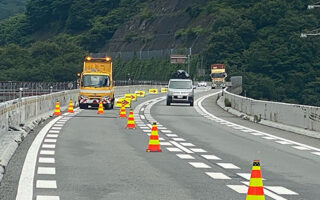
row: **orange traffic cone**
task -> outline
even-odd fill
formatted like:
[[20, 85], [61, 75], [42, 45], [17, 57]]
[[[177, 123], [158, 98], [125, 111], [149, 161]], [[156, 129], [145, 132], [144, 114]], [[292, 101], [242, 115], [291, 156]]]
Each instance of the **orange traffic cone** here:
[[149, 140], [148, 149], [147, 147], [146, 152], [162, 152], [162, 149], [161, 151], [159, 140], [157, 127], [156, 123], [153, 123], [152, 129], [151, 130], [151, 134]]
[[133, 115], [133, 113], [132, 108], [129, 112], [129, 114], [126, 128], [129, 129], [135, 129], [136, 127], [135, 128], [135, 123]]
[[60, 105], [58, 101], [57, 101], [55, 106], [54, 115], [55, 116], [60, 116], [61, 114], [60, 109]]
[[121, 104], [121, 107], [119, 115], [120, 118], [126, 118], [126, 112], [125, 105], [123, 104]]
[[260, 169], [260, 164], [259, 160], [254, 160], [253, 163], [251, 174], [248, 191], [246, 198], [246, 200], [265, 200], [264, 192], [263, 187], [262, 177]]
[[100, 102], [99, 105], [98, 109], [97, 114], [103, 114], [104, 112], [102, 102]]
[[67, 112], [69, 113], [73, 113], [74, 112], [73, 109], [73, 104], [72, 100], [70, 100]]

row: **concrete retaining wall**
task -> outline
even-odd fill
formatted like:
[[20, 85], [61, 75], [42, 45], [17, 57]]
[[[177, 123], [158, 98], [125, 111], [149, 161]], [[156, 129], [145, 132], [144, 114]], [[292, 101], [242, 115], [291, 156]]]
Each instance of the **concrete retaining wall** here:
[[257, 100], [233, 94], [225, 90], [224, 89], [224, 94], [225, 98], [231, 102], [231, 107], [235, 109], [248, 115], [255, 116], [262, 119], [280, 123], [287, 125], [305, 129], [308, 130], [320, 132], [320, 107], [309, 106], [303, 105], [282, 103], [269, 101], [265, 101]]

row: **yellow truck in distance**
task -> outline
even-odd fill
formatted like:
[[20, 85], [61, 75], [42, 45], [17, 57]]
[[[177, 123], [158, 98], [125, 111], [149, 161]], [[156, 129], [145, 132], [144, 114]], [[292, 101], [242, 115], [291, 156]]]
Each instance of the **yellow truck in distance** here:
[[94, 107], [98, 107], [99, 103], [102, 102], [105, 109], [112, 109], [114, 105], [114, 94], [112, 74], [112, 63], [110, 57], [100, 58], [94, 58], [87, 55], [84, 60], [83, 71], [80, 76], [80, 83], [79, 88], [80, 86], [79, 97], [79, 106], [81, 109], [85, 109], [89, 106]]
[[211, 88], [213, 89], [218, 88], [224, 88], [226, 87], [225, 80], [226, 76], [227, 78], [227, 74], [225, 70], [225, 65], [223, 64], [212, 64], [211, 67], [211, 73], [210, 75], [212, 80], [212, 84]]

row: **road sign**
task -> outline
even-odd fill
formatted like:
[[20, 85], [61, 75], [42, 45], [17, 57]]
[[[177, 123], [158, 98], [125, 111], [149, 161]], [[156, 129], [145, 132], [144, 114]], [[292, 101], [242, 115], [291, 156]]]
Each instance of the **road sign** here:
[[137, 96], [138, 97], [144, 97], [145, 95], [145, 91], [135, 91], [135, 93]]
[[170, 63], [175, 64], [186, 64], [187, 62], [187, 57], [184, 55], [172, 55], [174, 54], [170, 55]]
[[124, 98], [120, 98], [116, 100], [116, 107], [121, 107], [122, 104], [126, 106], [124, 107], [131, 107], [131, 98], [129, 99]]
[[137, 95], [135, 94], [130, 94], [132, 93], [128, 94], [125, 94], [125, 98], [129, 98], [133, 101], [136, 101], [137, 99]]
[[158, 89], [156, 89], [152, 88], [154, 89], [149, 89], [149, 94], [158, 94]]
[[168, 90], [168, 88], [161, 88], [161, 93], [166, 93]]

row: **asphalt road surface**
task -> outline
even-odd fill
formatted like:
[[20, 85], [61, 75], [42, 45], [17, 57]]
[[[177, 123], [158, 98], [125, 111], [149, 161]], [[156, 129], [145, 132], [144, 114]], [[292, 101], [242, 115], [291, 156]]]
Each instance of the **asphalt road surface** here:
[[[195, 106], [191, 107], [187, 105], [179, 104], [166, 105], [163, 96], [159, 95], [149, 96], [134, 103], [137, 130], [125, 130], [126, 120], [118, 118], [119, 109], [107, 110], [101, 115], [96, 114], [96, 109], [79, 110], [73, 115], [67, 115], [56, 118], [36, 130], [37, 134], [31, 134], [20, 147], [8, 166], [7, 172], [0, 187], [0, 199], [72, 200], [133, 199], [205, 199], [230, 200], [245, 199], [253, 160], [260, 160], [266, 199], [275, 199], [279, 200], [290, 199], [296, 200], [303, 199], [313, 200], [320, 198], [320, 147], [319, 140], [251, 123], [233, 116], [219, 108], [215, 102], [218, 90], [197, 89]], [[149, 139], [148, 135], [152, 122], [157, 122], [162, 152], [146, 152]]]

